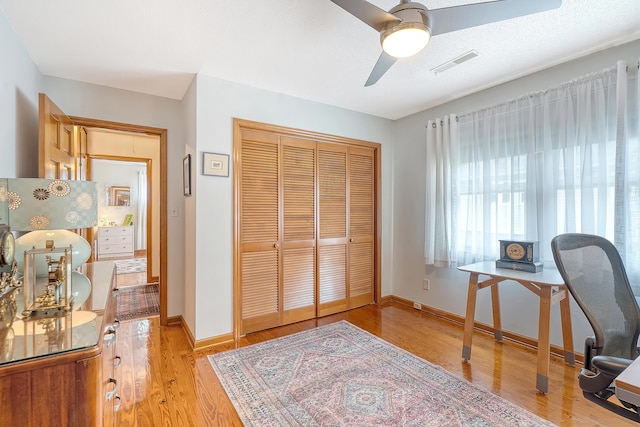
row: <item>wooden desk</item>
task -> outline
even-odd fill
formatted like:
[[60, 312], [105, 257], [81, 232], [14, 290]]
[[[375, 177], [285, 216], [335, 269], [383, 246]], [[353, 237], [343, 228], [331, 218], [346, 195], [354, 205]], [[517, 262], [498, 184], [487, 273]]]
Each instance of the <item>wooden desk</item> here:
[[[507, 280], [513, 280], [531, 291], [540, 298], [536, 389], [543, 393], [548, 393], [549, 352], [550, 354], [550, 310], [552, 305], [559, 302], [560, 306], [565, 361], [573, 367], [575, 360], [568, 292], [563, 280], [557, 270], [550, 269], [535, 273], [504, 269], [496, 269], [494, 261], [487, 261], [459, 267], [457, 269], [470, 273], [463, 341], [462, 358], [466, 361], [470, 361], [475, 313], [477, 291], [487, 287], [491, 287], [492, 307], [495, 340], [499, 342], [502, 340], [502, 332], [498, 283]], [[488, 276], [487, 280], [480, 282], [479, 275]]]
[[616, 396], [621, 400], [640, 406], [640, 357], [634, 360], [614, 381]]

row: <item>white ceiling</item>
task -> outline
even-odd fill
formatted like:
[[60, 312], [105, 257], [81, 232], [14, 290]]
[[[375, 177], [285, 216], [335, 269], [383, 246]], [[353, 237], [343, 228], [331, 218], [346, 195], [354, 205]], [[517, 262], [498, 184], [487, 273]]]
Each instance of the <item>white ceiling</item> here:
[[[436, 36], [423, 52], [412, 58], [398, 61], [375, 85], [365, 89], [364, 84], [381, 51], [378, 33], [328, 0], [55, 0], [0, 0], [0, 7], [42, 74], [181, 100], [196, 72], [251, 86], [392, 119], [396, 119], [589, 53], [640, 38], [640, 0], [563, 0], [561, 8], [539, 14]], [[477, 51], [480, 56], [438, 75], [429, 70], [471, 50]], [[479, 0], [419, 0], [430, 9], [468, 4]], [[380, 8], [390, 10], [399, 0], [371, 0]]]

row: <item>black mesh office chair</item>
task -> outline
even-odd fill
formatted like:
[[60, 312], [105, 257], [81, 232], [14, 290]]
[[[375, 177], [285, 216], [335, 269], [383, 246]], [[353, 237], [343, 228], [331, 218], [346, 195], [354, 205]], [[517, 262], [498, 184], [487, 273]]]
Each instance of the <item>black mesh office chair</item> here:
[[555, 237], [551, 243], [552, 252], [559, 271], [571, 294], [586, 316], [594, 331], [594, 336], [585, 340], [585, 364], [578, 377], [585, 398], [629, 419], [640, 422], [637, 406], [622, 401], [623, 407], [608, 399], [616, 392], [611, 383], [638, 355], [638, 338], [640, 331], [640, 310], [629, 283], [623, 263], [617, 250], [613, 244], [604, 238], [597, 236], [581, 234], [563, 234]]

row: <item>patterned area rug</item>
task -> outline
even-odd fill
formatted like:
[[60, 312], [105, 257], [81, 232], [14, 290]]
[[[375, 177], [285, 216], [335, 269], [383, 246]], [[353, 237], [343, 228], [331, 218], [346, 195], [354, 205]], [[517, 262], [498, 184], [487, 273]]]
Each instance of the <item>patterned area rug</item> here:
[[153, 284], [139, 286], [123, 287], [119, 289], [118, 303], [117, 308], [117, 318], [122, 321], [154, 316], [159, 314], [159, 292], [158, 283]]
[[127, 274], [145, 272], [147, 271], [147, 262], [146, 258], [133, 258], [135, 259], [117, 260], [114, 261], [117, 267], [117, 274]]
[[554, 425], [490, 392], [459, 378], [436, 366], [344, 321], [296, 334], [209, 356], [209, 360], [245, 426], [484, 426], [550, 426]]

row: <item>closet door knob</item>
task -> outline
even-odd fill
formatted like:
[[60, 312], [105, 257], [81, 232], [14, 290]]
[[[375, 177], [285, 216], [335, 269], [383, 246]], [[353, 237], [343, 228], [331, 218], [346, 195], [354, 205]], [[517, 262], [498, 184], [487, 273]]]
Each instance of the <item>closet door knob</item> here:
[[355, 240], [352, 238], [351, 237], [349, 241], [352, 242]]
[[276, 242], [273, 246], [273, 248], [278, 249], [279, 249], [279, 244], [277, 243]]

